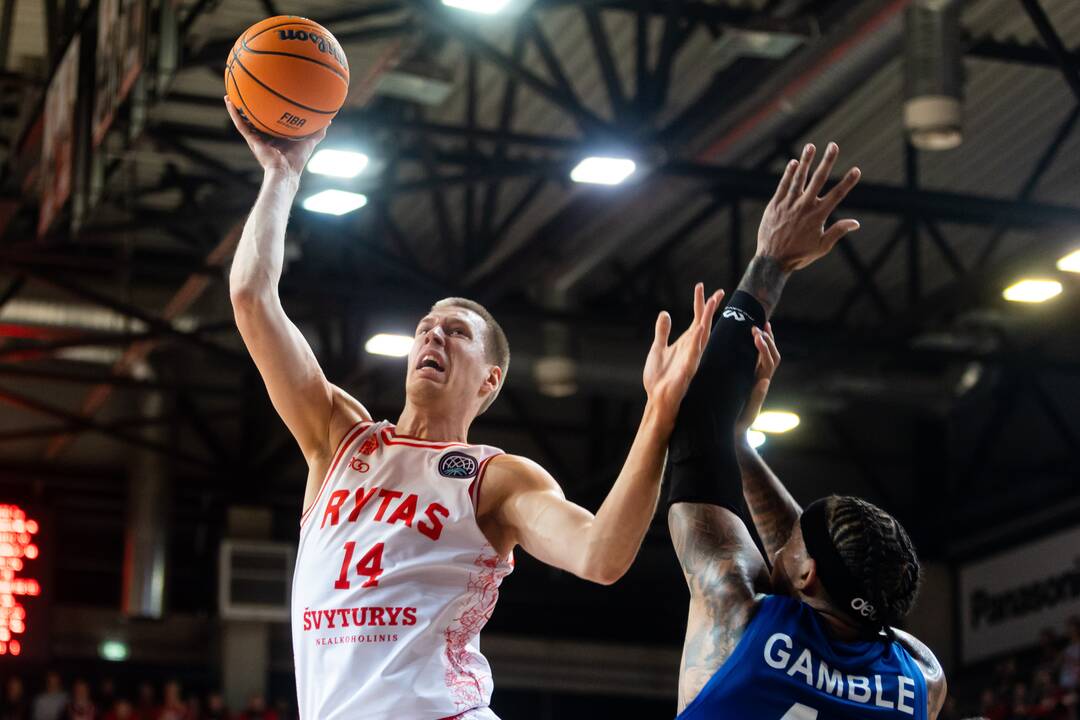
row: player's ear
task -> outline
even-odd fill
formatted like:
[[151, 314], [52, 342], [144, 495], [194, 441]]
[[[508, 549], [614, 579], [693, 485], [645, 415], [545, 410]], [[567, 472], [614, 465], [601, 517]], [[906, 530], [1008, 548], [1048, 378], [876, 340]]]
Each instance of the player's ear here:
[[808, 554], [804, 554], [797, 566], [795, 576], [792, 580], [795, 588], [801, 591], [805, 590], [810, 587], [817, 581], [816, 568], [816, 562]]
[[491, 386], [493, 391], [497, 391], [501, 385], [503, 373], [502, 369], [497, 365], [492, 365], [489, 370], [488, 378], [486, 382]]

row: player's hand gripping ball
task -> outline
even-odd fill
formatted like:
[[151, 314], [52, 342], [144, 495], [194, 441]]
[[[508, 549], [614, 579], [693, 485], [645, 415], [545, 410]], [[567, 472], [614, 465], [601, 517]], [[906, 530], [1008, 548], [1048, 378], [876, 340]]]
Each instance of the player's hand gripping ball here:
[[230, 52], [225, 69], [226, 92], [233, 104], [251, 125], [262, 132], [278, 138], [293, 139], [309, 136], [327, 126], [343, 105], [349, 86], [349, 67], [341, 46], [329, 31], [311, 20], [294, 16], [277, 16], [262, 21], [248, 28], [237, 40]]

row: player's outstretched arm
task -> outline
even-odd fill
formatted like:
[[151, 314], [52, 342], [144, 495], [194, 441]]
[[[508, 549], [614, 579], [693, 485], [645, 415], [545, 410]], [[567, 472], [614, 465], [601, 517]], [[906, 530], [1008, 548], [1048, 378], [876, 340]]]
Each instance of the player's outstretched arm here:
[[526, 551], [546, 563], [597, 583], [610, 584], [619, 579], [632, 563], [654, 515], [658, 501], [667, 443], [678, 409], [696, 369], [722, 294], [719, 290], [706, 301], [702, 284], [695, 286], [694, 322], [673, 344], [668, 344], [672, 318], [666, 313], [659, 314], [655, 334], [643, 374], [647, 398], [645, 411], [624, 465], [609, 494], [595, 515], [566, 499], [555, 480], [535, 463], [517, 457], [495, 458], [487, 470], [486, 485], [504, 489], [497, 507], [499, 526], [507, 529]]
[[767, 558], [771, 560], [787, 541], [802, 511], [798, 503], [749, 442], [747, 432], [761, 411], [773, 377], [781, 358], [770, 323], [766, 323], [764, 330], [753, 328], [754, 344], [759, 352], [753, 388], [735, 427], [735, 452], [741, 475], [743, 493], [753, 523], [764, 546]]
[[[244, 227], [230, 271], [230, 295], [238, 329], [265, 383], [273, 405], [299, 444], [318, 484], [321, 474], [315, 470], [333, 450], [338, 438], [332, 436], [337, 425], [348, 426], [361, 419], [369, 419], [364, 408], [328, 382], [305, 338], [285, 314], [279, 298], [278, 287], [283, 265], [286, 225], [303, 169], [315, 147], [325, 134], [325, 130], [301, 141], [271, 141], [258, 134], [240, 117], [235, 107], [226, 100], [227, 108], [236, 126], [264, 170], [264, 179], [257, 199]], [[314, 499], [305, 498], [305, 507]], [[308, 494], [312, 491], [310, 476]]]

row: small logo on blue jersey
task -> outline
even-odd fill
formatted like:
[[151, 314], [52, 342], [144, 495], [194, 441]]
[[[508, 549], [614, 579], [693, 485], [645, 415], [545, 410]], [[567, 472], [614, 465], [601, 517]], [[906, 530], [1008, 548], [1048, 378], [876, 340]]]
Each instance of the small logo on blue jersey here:
[[466, 454], [459, 452], [449, 452], [441, 458], [439, 465], [439, 473], [445, 477], [461, 479], [476, 476], [478, 469], [478, 463], [474, 458]]

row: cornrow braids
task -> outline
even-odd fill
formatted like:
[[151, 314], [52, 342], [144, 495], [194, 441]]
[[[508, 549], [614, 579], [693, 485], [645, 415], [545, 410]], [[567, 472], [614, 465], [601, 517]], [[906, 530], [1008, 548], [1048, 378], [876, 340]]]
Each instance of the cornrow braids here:
[[892, 640], [891, 626], [897, 624], [912, 609], [918, 594], [921, 572], [918, 558], [909, 536], [897, 520], [885, 511], [862, 499], [850, 496], [832, 496], [828, 502], [828, 530], [833, 543], [845, 566], [864, 591], [878, 612], [878, 618]]

